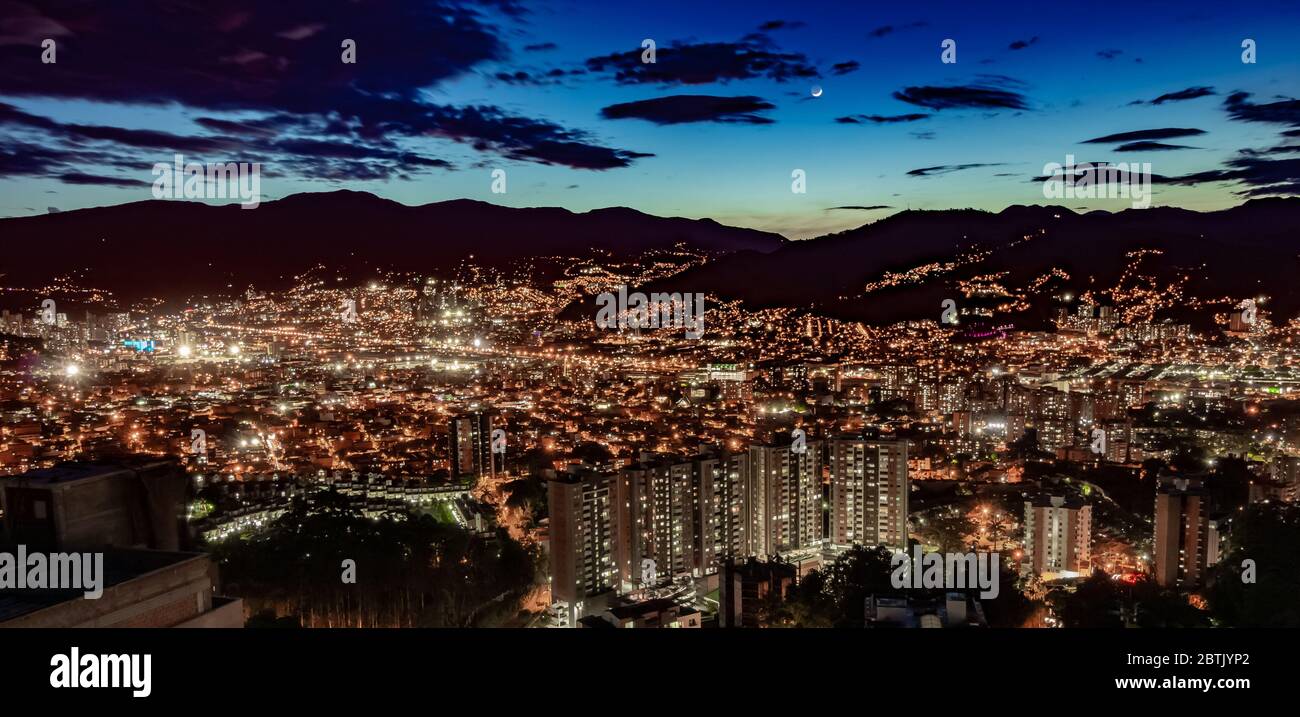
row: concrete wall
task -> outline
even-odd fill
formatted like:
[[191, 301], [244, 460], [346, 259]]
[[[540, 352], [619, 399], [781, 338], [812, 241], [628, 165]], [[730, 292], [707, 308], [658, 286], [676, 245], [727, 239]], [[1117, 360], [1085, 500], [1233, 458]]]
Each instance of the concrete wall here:
[[[105, 588], [102, 596], [95, 600], [76, 598], [0, 623], [0, 627], [171, 627], [190, 622], [212, 611], [215, 580], [211, 560], [205, 555], [195, 555], [178, 562]], [[214, 616], [209, 620], [229, 619], [225, 612], [220, 616]], [[242, 604], [238, 611], [242, 626]]]

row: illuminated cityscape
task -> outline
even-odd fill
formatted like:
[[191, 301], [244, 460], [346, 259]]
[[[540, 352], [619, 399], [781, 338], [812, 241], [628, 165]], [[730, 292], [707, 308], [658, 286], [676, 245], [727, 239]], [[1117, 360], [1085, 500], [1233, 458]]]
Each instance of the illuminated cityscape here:
[[[1030, 696], [1154, 689], [1204, 692], [1291, 684], [1264, 675], [1290, 666], [1273, 629], [1300, 627], [1300, 282], [1300, 6], [1291, 1], [1143, 3], [1120, 14], [1048, 3], [594, 2], [579, 0], [17, 1], [0, 3], [0, 617], [14, 657], [0, 677], [56, 701], [90, 687], [193, 704], [215, 690], [243, 698], [264, 687], [406, 697], [520, 698], [531, 711], [602, 682], [628, 701], [677, 697], [639, 668], [714, 656], [693, 673], [751, 694], [809, 696], [804, 686], [921, 684], [921, 698], [955, 702], [944, 681]], [[816, 667], [807, 681], [771, 681], [745, 656], [752, 639]], [[538, 691], [503, 686], [546, 670], [578, 676], [576, 686]]]
[[[119, 303], [109, 290], [90, 286], [5, 287], [37, 308], [48, 298], [58, 310], [48, 324], [39, 312], [7, 311], [0, 464], [7, 476], [33, 475], [77, 461], [149, 456], [178, 460], [193, 486], [185, 508], [190, 535], [209, 547], [258, 538], [302, 502], [336, 494], [368, 519], [422, 514], [493, 541], [498, 530], [533, 556], [537, 573], [518, 585], [518, 611], [506, 624], [573, 625], [655, 606], [695, 616], [696, 626], [715, 623], [726, 564], [754, 559], [793, 564], [798, 575], [825, 568], [857, 547], [998, 550], [1024, 589], [1045, 595], [1021, 623], [1046, 625], [1060, 619], [1049, 596], [1068, 593], [1095, 570], [1119, 580], [1176, 583], [1195, 597], [1227, 543], [1233, 518], [1252, 504], [1295, 503], [1300, 489], [1296, 326], [1189, 301], [1212, 328], [1156, 321], [1144, 305], [1168, 295], [1126, 288], [1143, 282], [1127, 270], [1115, 288], [1080, 296], [1052, 293], [1051, 321], [1041, 329], [976, 333], [935, 320], [871, 326], [797, 309], [746, 309], [737, 302], [711, 301], [699, 341], [667, 328], [607, 330], [565, 309], [594, 294], [644, 285], [709, 260], [684, 248], [619, 262], [574, 257], [549, 279], [527, 262], [501, 270], [467, 261], [447, 276], [385, 273], [361, 284], [316, 265], [279, 291], [257, 289], [163, 305]], [[1219, 483], [1220, 502], [1198, 504], [1190, 529], [1164, 486], [1178, 478]], [[985, 282], [960, 282], [963, 301], [993, 292]], [[1037, 302], [1051, 287], [1041, 284], [1018, 300]], [[944, 272], [927, 265], [897, 277]], [[1198, 541], [1193, 551], [1170, 532]]]

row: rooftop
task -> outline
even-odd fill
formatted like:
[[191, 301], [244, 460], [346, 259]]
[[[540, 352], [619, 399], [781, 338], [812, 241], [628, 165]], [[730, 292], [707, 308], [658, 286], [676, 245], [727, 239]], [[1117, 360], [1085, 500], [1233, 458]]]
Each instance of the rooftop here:
[[[120, 584], [143, 577], [151, 573], [188, 562], [207, 559], [206, 554], [136, 549], [105, 549], [104, 554], [104, 573], [102, 586], [106, 590]], [[6, 621], [71, 600], [83, 599], [84, 591], [77, 589], [16, 589], [0, 589], [0, 627]], [[0, 546], [0, 553], [15, 555], [16, 547], [9, 545]]]

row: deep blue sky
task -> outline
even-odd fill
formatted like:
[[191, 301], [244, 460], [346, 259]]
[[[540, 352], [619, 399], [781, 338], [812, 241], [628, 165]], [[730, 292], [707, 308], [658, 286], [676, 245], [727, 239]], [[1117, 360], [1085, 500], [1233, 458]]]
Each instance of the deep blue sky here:
[[[151, 166], [178, 151], [197, 161], [262, 161], [267, 196], [343, 188], [367, 190], [411, 205], [465, 196], [515, 206], [559, 205], [578, 211], [620, 204], [655, 214], [702, 217], [804, 237], [859, 225], [904, 208], [1001, 207], [1046, 201], [1034, 176], [1073, 153], [1079, 161], [1150, 162], [1154, 173], [1172, 180], [1157, 185], [1154, 204], [1214, 210], [1264, 194], [1300, 194], [1300, 4], [1293, 2], [1011, 3], [683, 2], [339, 2], [309, 1], [196, 3], [198, 10], [159, 0], [86, 3], [48, 0], [0, 4], [0, 217], [150, 199]], [[657, 41], [659, 61], [650, 67], [639, 62], [644, 37]], [[58, 62], [40, 64], [41, 38], [58, 41]], [[340, 63], [342, 38], [357, 40], [358, 64]], [[492, 195], [490, 171], [507, 169], [508, 193]], [[796, 168], [807, 172], [807, 194], [792, 194], [790, 174]], [[957, 64], [942, 64], [940, 42], [957, 41]], [[1257, 41], [1257, 64], [1240, 61], [1245, 37]], [[1121, 209], [1125, 202], [1098, 200], [1068, 206]], [[1124, 133], [1141, 133], [1089, 145], [1084, 141]]]

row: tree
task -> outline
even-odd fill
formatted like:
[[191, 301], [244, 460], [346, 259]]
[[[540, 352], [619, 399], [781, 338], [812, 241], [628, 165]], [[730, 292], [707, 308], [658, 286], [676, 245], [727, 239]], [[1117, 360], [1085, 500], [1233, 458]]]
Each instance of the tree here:
[[1175, 628], [1210, 627], [1209, 616], [1203, 611], [1193, 606], [1184, 595], [1175, 590], [1161, 588], [1154, 580], [1144, 576], [1130, 588], [1130, 597], [1133, 603], [1137, 626], [1145, 628]]
[[962, 552], [970, 549], [967, 539], [975, 530], [964, 511], [945, 509], [934, 511], [924, 519], [924, 523], [919, 532], [935, 544], [940, 552]]
[[1123, 627], [1120, 615], [1121, 605], [1118, 592], [1112, 579], [1102, 571], [1096, 570], [1090, 577], [1078, 584], [1073, 592], [1063, 589], [1052, 592], [1048, 599], [1065, 627], [1097, 628], [1102, 627]]
[[1021, 437], [1007, 445], [1007, 457], [1014, 459], [1031, 459], [1052, 457], [1049, 453], [1040, 448], [1036, 428], [1026, 428]]
[[1232, 455], [1216, 460], [1214, 470], [1206, 478], [1206, 488], [1212, 504], [1216, 510], [1233, 511], [1249, 502], [1249, 487], [1253, 477], [1246, 463], [1242, 458]]
[[825, 578], [819, 571], [813, 570], [796, 584], [791, 587], [784, 599], [775, 599], [774, 594], [769, 594], [766, 601], [760, 607], [758, 615], [759, 624], [771, 627], [820, 628], [834, 627], [834, 607], [825, 591]]
[[1026, 595], [1025, 584], [1038, 581], [1036, 577], [1022, 577], [1017, 573], [1014, 564], [999, 562], [999, 591], [997, 597], [992, 599], [982, 599], [981, 603], [989, 626], [996, 628], [1013, 628], [1024, 627], [1034, 622], [1036, 616], [1045, 609], [1045, 605], [1039, 600], [1032, 599]]
[[885, 547], [868, 548], [855, 545], [830, 564], [803, 577], [789, 592], [783, 604], [772, 609], [761, 624], [768, 626], [825, 627], [862, 627], [864, 623], [865, 600], [870, 595], [884, 595], [896, 592], [891, 583], [891, 552]]
[[548, 510], [548, 494], [546, 482], [541, 476], [531, 475], [520, 479], [506, 483], [503, 487], [503, 491], [506, 495], [505, 503], [507, 507], [525, 511], [535, 521], [540, 517], [546, 515]]
[[[311, 501], [299, 498], [283, 516], [258, 534], [217, 544], [214, 549], [227, 593], [244, 598], [251, 613], [269, 611], [276, 616], [296, 616], [303, 626], [464, 626], [489, 622], [513, 615], [518, 601], [536, 582], [536, 558], [501, 530], [489, 539], [411, 511], [398, 511], [377, 520], [367, 518], [343, 496], [332, 490], [314, 494]], [[356, 583], [342, 582], [342, 561], [355, 560]]]
[[530, 475], [541, 474], [544, 470], [554, 468], [553, 456], [543, 448], [539, 446], [535, 446], [527, 449], [518, 460], [518, 464], [524, 468], [523, 472]]
[[277, 616], [274, 610], [267, 609], [257, 613], [248, 618], [244, 626], [249, 628], [298, 629], [302, 627], [299, 618], [295, 615]]
[[573, 457], [589, 465], [596, 465], [605, 463], [611, 460], [613, 456], [607, 447], [601, 444], [593, 442], [584, 442], [576, 445], [572, 452]]
[[1230, 550], [1227, 557], [1209, 571], [1211, 586], [1206, 592], [1212, 617], [1220, 624], [1237, 627], [1300, 627], [1300, 550], [1300, 505], [1269, 503], [1252, 505], [1233, 520]]

